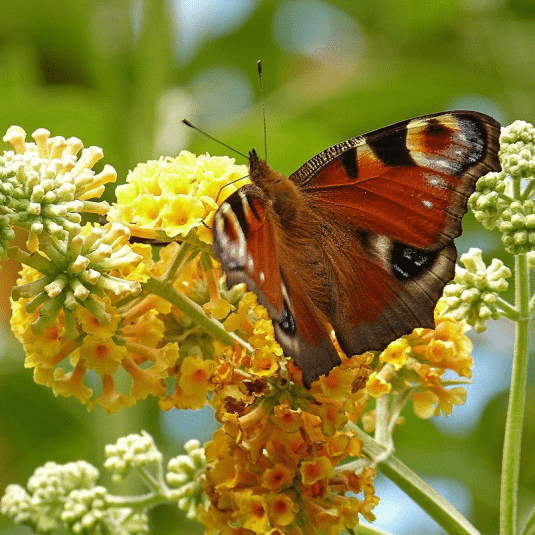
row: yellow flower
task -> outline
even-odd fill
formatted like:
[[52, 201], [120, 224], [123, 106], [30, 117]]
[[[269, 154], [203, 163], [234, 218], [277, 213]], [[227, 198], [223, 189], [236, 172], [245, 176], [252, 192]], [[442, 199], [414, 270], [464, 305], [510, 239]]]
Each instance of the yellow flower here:
[[380, 360], [383, 362], [390, 363], [396, 370], [400, 370], [407, 362], [409, 356], [410, 346], [405, 338], [401, 338], [396, 340], [389, 345], [380, 356]]
[[438, 396], [430, 391], [426, 391], [418, 393], [412, 395], [411, 398], [413, 402], [414, 412], [418, 417], [424, 419], [428, 419], [435, 415], [435, 405], [438, 400]]
[[200, 358], [190, 357], [186, 357], [181, 366], [181, 376], [179, 382], [180, 387], [189, 395], [195, 395], [206, 400], [206, 397], [211, 386], [210, 381], [215, 365], [214, 361], [207, 361]]
[[165, 205], [161, 210], [160, 214], [161, 218], [161, 227], [165, 232], [168, 237], [173, 238], [177, 236], [186, 236], [191, 229], [199, 226], [202, 222], [205, 212], [203, 203], [198, 199], [190, 195], [178, 194], [166, 200]]
[[236, 493], [236, 501], [238, 505], [238, 514], [237, 518], [244, 529], [248, 529], [259, 534], [266, 534], [271, 527], [267, 512], [268, 508], [266, 500], [263, 496], [253, 494], [252, 490], [246, 490], [241, 492]]
[[129, 226], [134, 235], [165, 239], [186, 235], [193, 228], [199, 228], [198, 238], [211, 244], [212, 234], [202, 223], [209, 225], [218, 206], [232, 193], [248, 181], [244, 179], [232, 185], [232, 182], [248, 175], [248, 170], [246, 166], [235, 165], [233, 159], [226, 157], [211, 157], [207, 155], [198, 156], [183, 150], [177, 158], [163, 157], [158, 160], [139, 164], [127, 175], [127, 184], [117, 187], [117, 202], [108, 213], [108, 219], [115, 221], [120, 221]]
[[295, 513], [299, 510], [298, 506], [294, 503], [290, 497], [285, 494], [276, 494], [270, 493], [266, 495], [266, 499], [268, 507], [268, 514], [272, 524], [276, 526], [286, 526], [292, 523], [295, 518]]
[[348, 368], [336, 367], [335, 366], [327, 376], [324, 375], [320, 377], [320, 382], [323, 393], [331, 399], [340, 401], [346, 398], [349, 389], [350, 391], [354, 376], [354, 371]]
[[79, 351], [82, 358], [85, 361], [87, 368], [91, 369], [100, 375], [111, 375], [116, 372], [127, 352], [125, 346], [117, 346], [111, 338], [103, 339], [91, 336], [87, 336]]
[[144, 194], [141, 198], [136, 199], [135, 206], [132, 211], [132, 218], [136, 225], [145, 228], [152, 229], [161, 224], [162, 218], [161, 210], [166, 206], [165, 200], [161, 197], [156, 197]]
[[116, 307], [113, 306], [109, 297], [103, 297], [101, 301], [107, 314], [112, 318], [108, 324], [100, 324], [95, 316], [88, 311], [87, 309], [80, 306], [76, 308], [76, 318], [81, 328], [85, 333], [93, 335], [94, 337], [104, 339], [112, 337], [116, 332], [120, 320], [120, 316], [117, 311]]
[[251, 360], [251, 372], [256, 376], [263, 377], [272, 375], [278, 371], [280, 356], [275, 355], [269, 348], [266, 347], [255, 350]]
[[323, 456], [311, 461], [306, 461], [301, 464], [300, 469], [301, 476], [304, 484], [311, 485], [322, 479], [328, 479], [331, 475], [333, 471], [333, 467], [331, 461], [326, 457]]
[[373, 397], [377, 398], [381, 396], [390, 392], [393, 386], [388, 382], [380, 375], [376, 372], [373, 372], [370, 376], [366, 384], [367, 390]]
[[262, 474], [261, 481], [264, 488], [275, 491], [279, 491], [282, 489], [291, 485], [295, 476], [295, 472], [289, 468], [286, 464], [280, 463], [276, 463], [273, 467], [268, 469]]
[[86, 403], [92, 394], [93, 390], [83, 385], [83, 380], [86, 372], [86, 368], [83, 362], [80, 360], [72, 371], [65, 373], [61, 368], [55, 369], [54, 374], [53, 381], [51, 381], [52, 389], [55, 395], [61, 395], [65, 397], [69, 397], [72, 396], [82, 403]]
[[218, 320], [222, 320], [227, 317], [230, 312], [234, 308], [229, 302], [224, 299], [220, 298], [216, 298], [203, 305], [203, 309], [207, 312], [211, 314], [211, 316]]

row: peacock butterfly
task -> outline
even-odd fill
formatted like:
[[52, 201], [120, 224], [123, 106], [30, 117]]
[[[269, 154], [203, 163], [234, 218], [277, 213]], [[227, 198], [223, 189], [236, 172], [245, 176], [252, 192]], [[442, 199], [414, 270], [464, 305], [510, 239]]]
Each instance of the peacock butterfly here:
[[382, 350], [392, 341], [418, 327], [434, 328], [434, 309], [446, 283], [453, 278], [457, 253], [453, 240], [462, 233], [461, 221], [478, 178], [487, 172], [500, 170], [498, 156], [500, 124], [491, 117], [475, 111], [450, 111], [407, 120], [337, 144], [316, 155], [288, 178], [274, 171], [252, 150], [249, 155], [249, 175], [252, 183], [240, 188], [221, 205], [214, 218], [214, 250], [220, 260], [229, 285], [244, 282], [266, 308], [274, 323], [276, 337], [283, 349], [303, 371], [303, 381], [306, 386], [339, 364], [340, 359], [330, 339], [328, 323], [333, 327], [342, 350], [348, 355], [361, 354], [368, 350]]

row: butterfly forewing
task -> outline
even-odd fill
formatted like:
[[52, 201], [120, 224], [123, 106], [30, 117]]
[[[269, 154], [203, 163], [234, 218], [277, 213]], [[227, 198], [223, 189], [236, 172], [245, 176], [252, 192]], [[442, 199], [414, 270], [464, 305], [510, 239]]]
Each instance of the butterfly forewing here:
[[489, 171], [499, 168], [497, 151], [498, 145], [499, 125], [494, 119], [476, 112], [459, 111], [432, 115], [405, 121], [341, 143], [314, 157], [289, 178], [299, 184], [315, 210], [336, 217], [342, 226], [351, 226], [389, 236], [393, 239], [418, 248], [442, 247], [461, 233], [461, 221], [466, 209], [467, 198], [474, 189], [477, 178]]
[[229, 286], [243, 282], [259, 296], [259, 302], [266, 307], [271, 318], [280, 322], [284, 313], [284, 303], [278, 256], [278, 237], [269, 212], [268, 200], [259, 188], [251, 184], [241, 188], [230, 196], [221, 206], [214, 219], [214, 251], [221, 261]]

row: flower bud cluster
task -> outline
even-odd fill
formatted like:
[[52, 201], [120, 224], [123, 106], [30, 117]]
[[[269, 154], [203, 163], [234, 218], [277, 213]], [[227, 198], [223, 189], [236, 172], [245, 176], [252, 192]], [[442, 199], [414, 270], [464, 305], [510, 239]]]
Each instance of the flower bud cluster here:
[[22, 298], [31, 299], [26, 306], [27, 312], [32, 312], [39, 308], [41, 314], [32, 325], [34, 332], [38, 333], [51, 326], [62, 308], [70, 312], [80, 304], [92, 313], [101, 325], [109, 323], [110, 319], [101, 300], [96, 298], [112, 293], [116, 296], [125, 296], [139, 293], [141, 287], [139, 281], [124, 279], [111, 275], [110, 271], [137, 265], [143, 258], [133, 251], [128, 241], [130, 234], [126, 227], [117, 223], [109, 223], [102, 227], [84, 226], [80, 232], [64, 241], [56, 240], [48, 236], [43, 236], [40, 243], [40, 251], [31, 255], [15, 249], [12, 256], [34, 268], [41, 276], [31, 282], [17, 286], [12, 293], [14, 301]]
[[152, 468], [160, 466], [162, 461], [162, 454], [157, 448], [152, 437], [146, 432], [142, 430], [141, 434], [131, 434], [120, 438], [115, 444], [106, 446], [105, 451], [105, 455], [107, 459], [104, 464], [105, 468], [112, 472], [112, 481], [119, 482], [134, 468]]
[[[50, 462], [36, 469], [27, 482], [27, 490], [18, 485], [9, 485], [0, 501], [0, 513], [10, 518], [18, 524], [27, 525], [37, 532], [46, 533], [68, 532], [77, 534], [118, 533], [125, 535], [144, 535], [149, 534], [148, 509], [163, 501], [176, 501], [176, 493], [172, 493], [165, 485], [162, 478], [154, 479], [150, 477], [144, 478], [152, 492], [139, 496], [114, 496], [106, 488], [96, 484], [100, 473], [96, 468], [83, 460], [62, 465]], [[116, 473], [127, 471], [126, 465], [143, 469], [155, 463], [161, 467], [161, 453], [157, 450], [152, 437], [143, 431], [142, 435], [132, 435], [119, 439], [116, 444], [107, 447], [108, 465], [112, 465]], [[194, 441], [186, 448], [192, 459], [198, 459], [202, 452], [199, 444]], [[133, 508], [126, 505], [133, 502], [137, 505]]]
[[502, 241], [507, 251], [512, 254], [528, 253], [535, 248], [535, 204], [532, 193], [535, 189], [535, 126], [523, 121], [516, 121], [509, 126], [502, 128], [499, 153], [502, 171], [490, 173], [480, 178], [476, 186], [476, 190], [470, 198], [469, 203], [477, 219], [486, 228], [490, 230], [496, 227], [502, 234]]
[[444, 289], [444, 298], [447, 315], [459, 321], [463, 319], [478, 332], [483, 332], [486, 327], [485, 323], [489, 319], [499, 319], [501, 312], [497, 305], [499, 293], [505, 291], [508, 286], [507, 278], [511, 276], [511, 270], [498, 259], [493, 259], [491, 265], [487, 267], [483, 261], [481, 249], [471, 248], [468, 253], [462, 255], [460, 259], [466, 269], [457, 266], [454, 281]]
[[512, 182], [506, 179], [506, 175], [504, 171], [499, 172], [491, 172], [481, 177], [477, 182], [475, 191], [471, 196], [469, 200], [469, 205], [478, 221], [488, 230], [494, 229], [498, 223], [502, 212], [506, 209], [509, 204], [504, 195], [512, 195]]
[[26, 133], [21, 127], [11, 126], [3, 139], [14, 147], [14, 151], [6, 151], [0, 157], [0, 215], [8, 215], [11, 226], [19, 226], [30, 231], [29, 242], [31, 251], [37, 249], [37, 237], [47, 234], [61, 239], [68, 234], [77, 232], [80, 227], [82, 212], [104, 215], [110, 207], [106, 201], [95, 202], [88, 199], [102, 196], [105, 183], [116, 181], [116, 173], [112, 166], [106, 165], [98, 175], [91, 168], [103, 156], [102, 149], [95, 147], [83, 148], [80, 157], [76, 156], [83, 146], [82, 142], [76, 138], [50, 137], [50, 132], [42, 128], [35, 131], [32, 136], [36, 143], [25, 142]]
[[507, 175], [514, 179], [522, 179], [535, 176], [535, 128], [532, 124], [519, 120], [503, 128], [500, 137], [500, 158], [503, 168]]
[[187, 453], [186, 455], [180, 455], [170, 460], [168, 464], [168, 471], [166, 475], [166, 480], [170, 487], [178, 487], [178, 508], [187, 512], [187, 518], [192, 519], [197, 518], [199, 505], [207, 506], [207, 498], [203, 491], [202, 481], [200, 477], [204, 472], [206, 468], [206, 459], [204, 451], [198, 440], [190, 440], [183, 446]]
[[0, 503], [0, 512], [5, 515], [11, 517], [15, 522], [29, 525], [37, 531], [44, 532], [54, 531], [61, 525], [63, 505], [68, 496], [74, 491], [92, 489], [100, 473], [95, 467], [84, 461], [79, 461], [61, 465], [49, 461], [43, 466], [36, 469], [34, 473], [29, 479], [27, 485], [28, 491], [18, 485], [9, 485]]
[[60, 518], [71, 528], [74, 533], [85, 533], [91, 530], [94, 532], [98, 525], [102, 523], [106, 516], [107, 504], [107, 489], [101, 486], [97, 486], [90, 489], [83, 489], [73, 490], [68, 496], [65, 502], [63, 511]]
[[535, 203], [533, 199], [528, 199], [522, 202], [514, 201], [501, 213], [501, 220], [498, 227], [502, 234], [502, 241], [509, 252], [515, 254], [526, 253], [535, 250]]

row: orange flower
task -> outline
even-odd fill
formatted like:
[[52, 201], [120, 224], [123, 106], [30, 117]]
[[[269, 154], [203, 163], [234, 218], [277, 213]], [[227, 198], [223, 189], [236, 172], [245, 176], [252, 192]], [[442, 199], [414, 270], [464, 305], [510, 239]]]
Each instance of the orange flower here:
[[266, 495], [266, 499], [268, 507], [268, 513], [272, 524], [278, 526], [286, 526], [292, 523], [295, 518], [295, 514], [299, 508], [287, 494], [276, 494], [270, 493]]
[[268, 468], [261, 476], [261, 483], [264, 488], [275, 491], [279, 491], [282, 489], [291, 485], [296, 473], [285, 464], [281, 463], [276, 463], [272, 468]]
[[117, 370], [127, 352], [125, 347], [116, 345], [112, 339], [98, 339], [88, 335], [80, 349], [80, 356], [85, 361], [87, 368], [91, 369], [100, 375], [113, 375]]
[[326, 457], [322, 456], [310, 461], [304, 461], [300, 467], [300, 471], [302, 478], [304, 484], [312, 485], [321, 479], [328, 479], [331, 475], [333, 471], [333, 467], [331, 461]]
[[396, 370], [400, 370], [407, 362], [409, 355], [410, 348], [408, 343], [405, 338], [401, 338], [391, 343], [384, 351], [381, 355], [380, 358], [382, 362], [390, 363]]
[[238, 506], [238, 512], [237, 519], [244, 529], [248, 529], [256, 533], [263, 534], [267, 532], [271, 527], [268, 515], [268, 506], [265, 497], [260, 495], [255, 495], [251, 489], [236, 493], [235, 499]]
[[346, 398], [348, 390], [350, 389], [354, 378], [354, 371], [348, 368], [334, 367], [327, 376], [323, 375], [319, 379], [322, 390], [330, 399], [337, 400], [342, 400]]

